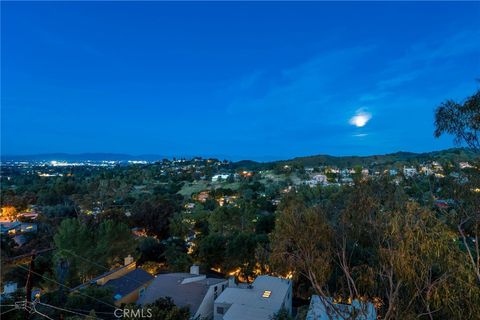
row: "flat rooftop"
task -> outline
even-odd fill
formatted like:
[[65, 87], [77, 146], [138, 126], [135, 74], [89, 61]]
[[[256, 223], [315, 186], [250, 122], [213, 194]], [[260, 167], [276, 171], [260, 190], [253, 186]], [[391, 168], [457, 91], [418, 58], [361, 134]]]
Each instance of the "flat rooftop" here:
[[230, 304], [231, 306], [223, 317], [223, 320], [244, 318], [248, 315], [248, 319], [267, 319], [273, 314], [277, 312], [281, 307], [283, 303], [291, 285], [290, 280], [268, 276], [260, 276], [255, 279], [252, 285], [246, 288], [227, 288], [215, 301], [216, 304]]

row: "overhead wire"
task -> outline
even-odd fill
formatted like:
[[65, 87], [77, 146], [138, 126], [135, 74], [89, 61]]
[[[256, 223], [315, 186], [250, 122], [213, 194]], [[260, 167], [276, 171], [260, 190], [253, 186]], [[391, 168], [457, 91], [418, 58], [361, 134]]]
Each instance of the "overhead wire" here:
[[[37, 275], [41, 277], [46, 280], [50, 281], [70, 290], [72, 290], [72, 288], [47, 277], [34, 271], [31, 271], [32, 273]], [[94, 300], [110, 307], [115, 308], [116, 308], [116, 306], [88, 295], [80, 291], [78, 291], [78, 295], [79, 294]], [[29, 269], [24, 267], [20, 265], [17, 266], [28, 271]]]

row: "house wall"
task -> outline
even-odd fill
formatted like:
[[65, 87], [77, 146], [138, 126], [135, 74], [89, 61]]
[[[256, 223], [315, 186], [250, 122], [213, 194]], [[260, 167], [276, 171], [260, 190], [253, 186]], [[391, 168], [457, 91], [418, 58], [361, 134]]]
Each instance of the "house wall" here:
[[122, 303], [126, 304], [133, 303], [137, 301], [139, 296], [139, 292], [140, 288], [137, 289], [133, 291], [129, 294], [114, 302], [116, 303], [113, 303], [117, 306], [121, 306]]
[[[223, 292], [222, 285], [226, 288], [228, 287], [228, 280], [211, 286], [207, 292], [199, 308], [193, 318], [199, 317], [200, 318], [213, 319], [214, 300]], [[215, 287], [217, 287], [217, 291], [215, 291]]]
[[287, 309], [290, 315], [292, 314], [292, 300], [293, 296], [292, 291], [292, 284], [290, 281], [290, 285], [286, 295], [283, 302], [284, 307]]
[[115, 301], [114, 305], [119, 306], [123, 303], [127, 304], [131, 303], [135, 303], [139, 298], [140, 292], [141, 289], [145, 289], [153, 280], [152, 280], [147, 283], [139, 287], [127, 295], [116, 301]]

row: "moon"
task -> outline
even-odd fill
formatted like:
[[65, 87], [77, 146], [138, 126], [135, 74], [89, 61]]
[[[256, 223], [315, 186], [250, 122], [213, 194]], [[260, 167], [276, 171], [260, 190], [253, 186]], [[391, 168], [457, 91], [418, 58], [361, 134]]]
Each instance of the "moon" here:
[[368, 123], [371, 118], [372, 117], [370, 113], [364, 112], [358, 112], [357, 114], [350, 119], [349, 123], [357, 127], [363, 127]]

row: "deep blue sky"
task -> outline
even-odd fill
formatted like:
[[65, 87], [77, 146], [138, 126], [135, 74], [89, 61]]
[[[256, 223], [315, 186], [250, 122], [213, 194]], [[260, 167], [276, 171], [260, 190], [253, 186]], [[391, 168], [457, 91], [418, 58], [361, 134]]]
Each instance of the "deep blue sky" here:
[[[462, 99], [474, 92], [480, 85], [474, 80], [480, 77], [480, 3], [321, 3], [255, 3], [184, 3], [142, 2], [2, 3], [1, 22], [1, 131], [2, 153], [10, 154], [103, 152], [174, 155], [220, 155], [232, 158], [271, 159], [316, 154], [351, 155], [379, 154], [400, 151], [429, 151], [452, 147], [451, 138], [437, 139], [433, 137], [433, 109], [446, 98]], [[351, 118], [360, 113], [371, 118], [362, 128], [351, 124]]]

